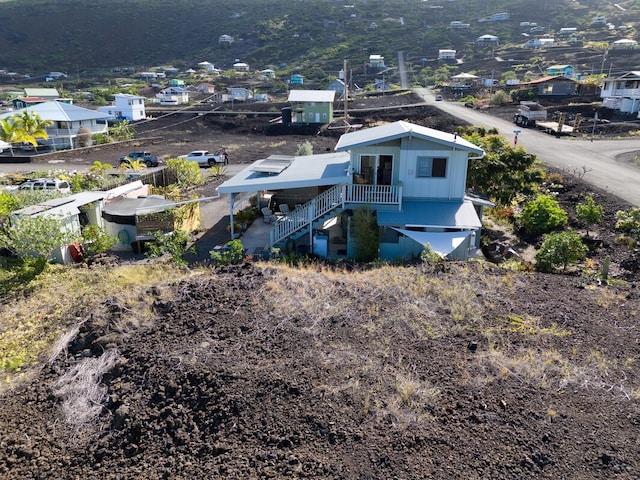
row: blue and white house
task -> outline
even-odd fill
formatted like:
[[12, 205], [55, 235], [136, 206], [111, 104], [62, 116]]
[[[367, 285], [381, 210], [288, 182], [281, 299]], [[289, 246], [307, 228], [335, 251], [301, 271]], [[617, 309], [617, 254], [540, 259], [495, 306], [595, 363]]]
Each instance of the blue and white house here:
[[273, 219], [268, 246], [272, 248], [291, 248], [329, 258], [352, 257], [354, 253], [352, 220], [354, 210], [366, 206], [374, 212], [380, 229], [379, 254], [380, 259], [408, 259], [419, 255], [426, 245], [443, 257], [466, 259], [479, 248], [482, 212], [485, 206], [494, 206], [491, 202], [468, 196], [465, 190], [468, 161], [477, 161], [484, 157], [484, 150], [455, 135], [401, 121], [343, 134], [332, 153], [295, 157], [275, 155], [256, 162], [217, 188], [221, 194], [229, 194], [232, 225], [236, 204], [257, 191], [261, 201], [268, 197], [272, 208], [285, 204], [290, 208], [288, 214]]
[[46, 128], [47, 135], [46, 144], [54, 149], [68, 149], [77, 147], [77, 137], [81, 133], [80, 129], [87, 128], [94, 134], [108, 132], [107, 120], [112, 117], [108, 114], [62, 102], [54, 101], [49, 101], [30, 106], [24, 109], [14, 111], [0, 115], [0, 118], [6, 118], [26, 111], [40, 115], [41, 120], [50, 120], [53, 124]]

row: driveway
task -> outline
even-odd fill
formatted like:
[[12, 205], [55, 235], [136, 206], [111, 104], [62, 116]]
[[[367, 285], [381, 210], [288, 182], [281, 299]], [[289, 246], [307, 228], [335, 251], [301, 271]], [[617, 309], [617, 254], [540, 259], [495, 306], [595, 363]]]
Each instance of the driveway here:
[[515, 136], [514, 131], [519, 130], [518, 145], [522, 145], [527, 151], [534, 154], [547, 165], [554, 167], [583, 178], [585, 182], [605, 190], [636, 206], [640, 206], [640, 166], [628, 161], [618, 161], [619, 155], [637, 152], [640, 157], [640, 143], [639, 139], [600, 140], [578, 139], [570, 137], [559, 137], [541, 132], [535, 129], [519, 127], [512, 123], [492, 116], [482, 111], [470, 109], [457, 102], [435, 101], [435, 96], [430, 89], [416, 89], [416, 93], [420, 95], [427, 103], [471, 124], [488, 128], [496, 128], [499, 133], [513, 140]]

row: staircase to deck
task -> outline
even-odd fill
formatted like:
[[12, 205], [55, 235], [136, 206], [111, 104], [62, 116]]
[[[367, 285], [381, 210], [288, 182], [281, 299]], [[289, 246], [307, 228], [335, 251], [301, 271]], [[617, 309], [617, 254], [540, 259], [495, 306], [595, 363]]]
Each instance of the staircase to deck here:
[[373, 208], [388, 207], [400, 209], [402, 204], [402, 185], [373, 185], [351, 184], [340, 184], [332, 187], [296, 209], [286, 216], [282, 217], [275, 221], [270, 232], [270, 246], [274, 247], [291, 238], [295, 239], [307, 233], [311, 233], [312, 229], [327, 219], [336, 215], [353, 205], [369, 205]]

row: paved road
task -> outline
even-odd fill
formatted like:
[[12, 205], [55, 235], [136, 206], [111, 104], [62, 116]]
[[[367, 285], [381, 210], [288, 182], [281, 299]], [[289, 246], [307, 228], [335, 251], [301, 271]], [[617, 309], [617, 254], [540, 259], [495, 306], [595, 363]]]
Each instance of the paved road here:
[[521, 128], [510, 122], [489, 115], [480, 111], [467, 108], [460, 103], [444, 101], [436, 102], [434, 94], [428, 89], [417, 89], [416, 91], [425, 101], [442, 110], [473, 125], [482, 126], [486, 128], [497, 128], [499, 133], [513, 140], [514, 130], [519, 129], [518, 144], [523, 146], [527, 151], [534, 154], [546, 164], [571, 173], [584, 174], [584, 181], [598, 187], [606, 190], [636, 206], [640, 206], [640, 166], [627, 162], [617, 161], [616, 157], [620, 154], [637, 151], [640, 157], [640, 140], [586, 140], [569, 137], [558, 137], [532, 129]]

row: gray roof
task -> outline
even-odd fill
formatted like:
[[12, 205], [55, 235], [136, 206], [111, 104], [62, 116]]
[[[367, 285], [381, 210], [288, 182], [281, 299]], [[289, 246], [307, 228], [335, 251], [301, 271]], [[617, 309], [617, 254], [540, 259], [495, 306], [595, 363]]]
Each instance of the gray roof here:
[[342, 183], [350, 183], [349, 166], [351, 156], [347, 153], [331, 153], [315, 155], [293, 157], [290, 165], [279, 173], [273, 174], [256, 171], [265, 160], [258, 160], [218, 187], [219, 193], [226, 193], [253, 192], [263, 190], [271, 190], [286, 189], [316, 186], [334, 185]]
[[39, 203], [13, 212], [11, 216], [16, 217], [24, 216], [66, 218], [72, 215], [80, 214], [79, 207], [91, 203], [95, 201], [104, 199], [108, 194], [103, 191], [87, 191], [64, 197], [60, 197], [44, 201]]
[[454, 201], [404, 200], [401, 211], [383, 210], [378, 211], [378, 224], [382, 226], [414, 226], [436, 228], [455, 228], [476, 229], [481, 227], [481, 222], [471, 201], [458, 202]]
[[390, 141], [403, 138], [415, 138], [434, 143], [447, 146], [453, 149], [467, 151], [474, 154], [483, 156], [484, 152], [481, 148], [462, 138], [456, 135], [425, 127], [401, 121], [348, 133], [341, 136], [335, 148], [336, 151], [341, 151], [350, 150], [357, 147], [379, 144]]
[[84, 120], [111, 119], [111, 115], [61, 102], [54, 101], [50, 101], [31, 106], [4, 114], [0, 115], [0, 118], [7, 118], [25, 111], [38, 114], [43, 120], [60, 121], [75, 122]]
[[292, 90], [289, 92], [288, 101], [291, 102], [333, 102], [335, 97], [335, 91], [331, 90]]

